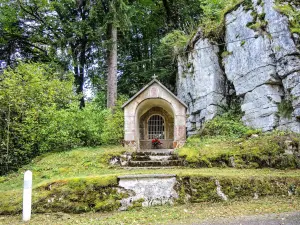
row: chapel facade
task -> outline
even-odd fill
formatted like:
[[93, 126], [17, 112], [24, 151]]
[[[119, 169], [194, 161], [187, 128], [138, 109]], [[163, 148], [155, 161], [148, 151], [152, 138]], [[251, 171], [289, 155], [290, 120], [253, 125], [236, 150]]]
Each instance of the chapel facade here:
[[126, 146], [133, 147], [138, 150], [149, 149], [153, 148], [152, 140], [157, 139], [162, 143], [158, 148], [165, 149], [174, 149], [184, 144], [186, 140], [186, 111], [187, 107], [185, 103], [178, 99], [175, 95], [156, 79], [155, 78], [125, 103], [122, 107], [124, 110], [125, 127], [124, 142]]

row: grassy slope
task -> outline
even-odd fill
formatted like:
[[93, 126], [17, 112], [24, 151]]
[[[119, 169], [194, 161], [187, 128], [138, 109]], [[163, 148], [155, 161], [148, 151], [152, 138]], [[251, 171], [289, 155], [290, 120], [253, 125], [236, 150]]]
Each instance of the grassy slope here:
[[300, 168], [300, 159], [291, 155], [285, 155], [286, 141], [289, 141], [294, 147], [299, 149], [300, 141], [300, 135], [276, 132], [268, 133], [260, 134], [256, 137], [252, 137], [245, 135], [241, 137], [227, 136], [211, 136], [199, 138], [200, 137], [195, 137], [189, 138], [187, 144], [182, 148], [178, 152], [180, 156], [185, 157], [190, 164], [196, 166], [205, 166], [209, 167], [214, 166], [224, 166], [229, 164], [229, 157], [233, 156], [235, 161], [236, 167], [241, 168], [255, 168], [268, 167], [284, 169], [285, 168]]
[[[23, 173], [28, 169], [33, 170], [33, 204], [37, 207], [41, 207], [36, 211], [43, 211], [47, 205], [47, 200], [53, 195], [67, 195], [68, 198], [74, 198], [69, 194], [73, 193], [76, 199], [86, 201], [76, 206], [72, 199], [62, 204], [56, 206], [52, 205], [50, 211], [58, 207], [63, 207], [56, 210], [78, 212], [85, 211], [85, 207], [89, 200], [78, 197], [89, 191], [85, 188], [91, 187], [104, 190], [100, 188], [111, 185], [116, 185], [118, 175], [131, 174], [138, 174], [161, 173], [176, 174], [180, 177], [190, 176], [196, 178], [191, 180], [197, 186], [197, 182], [206, 182], [208, 190], [215, 187], [213, 180], [207, 180], [208, 177], [220, 178], [222, 182], [230, 182], [236, 186], [240, 186], [245, 179], [251, 181], [255, 176], [258, 180], [269, 181], [273, 178], [290, 178], [290, 182], [294, 182], [299, 183], [299, 170], [252, 169], [216, 168], [183, 168], [126, 170], [119, 167], [110, 167], [107, 162], [112, 156], [117, 155], [124, 151], [124, 148], [120, 146], [106, 146], [106, 147], [73, 149], [69, 151], [46, 154], [35, 159], [28, 165], [24, 166], [17, 171], [6, 176], [0, 177], [0, 194], [1, 198], [0, 205], [0, 210], [9, 213], [18, 212], [21, 210], [23, 177]], [[107, 189], [107, 194], [101, 197], [103, 199], [99, 203], [99, 210], [105, 206], [105, 210], [112, 210], [119, 206], [115, 200], [122, 197], [113, 193], [116, 197], [111, 205], [112, 198], [110, 199], [113, 189]], [[89, 195], [94, 200], [97, 193], [92, 191]], [[233, 193], [233, 196], [243, 196], [243, 193]], [[205, 199], [212, 196], [201, 196]], [[52, 191], [48, 190], [49, 186], [52, 186]], [[199, 192], [205, 187], [202, 185]], [[228, 189], [228, 195], [232, 191]]]
[[16, 190], [22, 188], [23, 176], [24, 171], [29, 170], [33, 171], [33, 182], [35, 187], [46, 181], [56, 180], [74, 177], [83, 177], [93, 175], [102, 175], [119, 173], [114, 169], [109, 169], [107, 163], [108, 159], [125, 151], [124, 147], [118, 146], [105, 146], [107, 147], [89, 148], [81, 148], [68, 151], [49, 153], [36, 158], [29, 164], [24, 166], [17, 171], [6, 176], [0, 177], [0, 191], [11, 190]]
[[62, 152], [47, 154], [34, 159], [32, 163], [24, 166], [17, 171], [6, 176], [0, 177], [0, 191], [4, 191], [21, 190], [23, 183], [23, 173], [28, 169], [33, 172], [33, 186], [36, 187], [52, 181], [77, 177], [95, 177], [111, 175], [134, 174], [157, 173], [169, 173], [181, 175], [187, 175], [220, 176], [237, 176], [241, 177], [262, 176], [285, 176], [294, 177], [299, 175], [299, 170], [286, 170], [264, 169], [259, 170], [253, 169], [242, 170], [230, 168], [201, 168], [195, 169], [191, 168], [161, 169], [143, 170], [145, 169], [135, 170], [126, 170], [119, 167], [110, 167], [107, 163], [108, 159], [113, 155], [117, 155], [124, 151], [124, 148], [120, 146], [105, 146], [107, 147], [87, 148], [83, 148]]
[[[34, 225], [55, 224], [59, 225], [74, 224], [120, 224], [124, 225], [153, 224], [196, 224], [202, 222], [205, 220], [217, 219], [221, 220], [228, 217], [235, 217], [243, 215], [256, 215], [270, 213], [275, 213], [288, 212], [300, 210], [300, 201], [296, 199], [287, 199], [283, 197], [266, 197], [257, 200], [247, 199], [240, 201], [209, 203], [205, 202], [200, 204], [178, 205], [172, 207], [164, 206], [134, 209], [130, 211], [120, 212], [98, 213], [75, 214], [55, 213], [44, 215], [46, 214], [33, 214], [30, 224]], [[13, 216], [0, 217], [0, 224], [21, 224], [21, 215]]]

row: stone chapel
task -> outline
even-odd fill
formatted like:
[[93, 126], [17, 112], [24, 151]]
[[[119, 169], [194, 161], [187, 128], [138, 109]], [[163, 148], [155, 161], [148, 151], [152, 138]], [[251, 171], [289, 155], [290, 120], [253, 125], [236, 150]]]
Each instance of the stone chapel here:
[[186, 140], [186, 113], [187, 105], [179, 99], [169, 90], [154, 77], [152, 81], [143, 88], [125, 103], [122, 107], [124, 109], [125, 129], [124, 142], [126, 146], [133, 147], [138, 150], [149, 149], [153, 148], [152, 144], [152, 140], [157, 138], [162, 143], [159, 148], [162, 149], [174, 149], [184, 144]]

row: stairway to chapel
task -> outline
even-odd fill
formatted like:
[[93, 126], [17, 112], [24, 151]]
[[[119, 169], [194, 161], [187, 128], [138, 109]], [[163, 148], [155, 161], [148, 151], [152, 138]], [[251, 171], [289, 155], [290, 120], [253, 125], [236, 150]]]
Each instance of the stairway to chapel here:
[[174, 167], [183, 166], [183, 160], [179, 159], [178, 155], [174, 153], [174, 149], [145, 149], [132, 153], [131, 158], [128, 162], [126, 168], [131, 168], [135, 169], [140, 168], [157, 168]]

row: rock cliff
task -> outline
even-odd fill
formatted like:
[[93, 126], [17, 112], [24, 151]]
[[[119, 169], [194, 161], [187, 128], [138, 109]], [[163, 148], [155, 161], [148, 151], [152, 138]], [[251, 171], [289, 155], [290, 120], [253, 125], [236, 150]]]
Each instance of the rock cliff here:
[[228, 100], [234, 95], [241, 100], [240, 106], [243, 113], [243, 123], [249, 126], [267, 131], [279, 128], [300, 133], [300, 53], [298, 44], [299, 40], [298, 35], [291, 33], [289, 25], [289, 18], [276, 10], [275, 0], [251, 1], [246, 1], [225, 15], [225, 25], [224, 43], [216, 43], [204, 37], [199, 30], [191, 42], [186, 55], [178, 57], [178, 67], [177, 90], [178, 96], [189, 106], [187, 123], [189, 135], [194, 134], [202, 126], [203, 122], [210, 120], [228, 105]]

